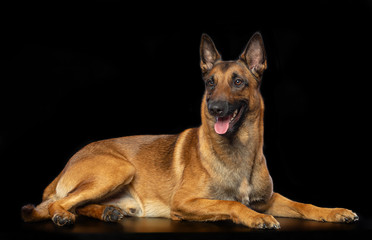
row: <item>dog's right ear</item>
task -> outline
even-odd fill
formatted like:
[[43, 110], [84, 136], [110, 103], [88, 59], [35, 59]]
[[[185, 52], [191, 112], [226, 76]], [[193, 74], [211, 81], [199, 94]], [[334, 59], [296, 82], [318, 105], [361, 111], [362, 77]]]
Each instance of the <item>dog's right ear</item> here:
[[221, 57], [216, 48], [212, 40], [207, 34], [203, 33], [202, 35], [200, 47], [200, 57], [201, 59], [200, 64], [201, 70], [203, 74], [207, 72], [212, 69], [212, 68], [217, 61], [221, 60]]

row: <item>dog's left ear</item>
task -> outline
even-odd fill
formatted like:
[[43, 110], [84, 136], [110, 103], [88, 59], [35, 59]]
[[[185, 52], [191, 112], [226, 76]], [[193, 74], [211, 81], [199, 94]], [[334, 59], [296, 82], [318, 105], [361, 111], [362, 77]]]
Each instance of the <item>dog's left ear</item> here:
[[241, 54], [240, 58], [247, 66], [253, 74], [257, 77], [261, 77], [265, 69], [267, 69], [267, 63], [266, 54], [263, 41], [262, 36], [259, 32], [256, 32], [250, 39], [243, 53]]

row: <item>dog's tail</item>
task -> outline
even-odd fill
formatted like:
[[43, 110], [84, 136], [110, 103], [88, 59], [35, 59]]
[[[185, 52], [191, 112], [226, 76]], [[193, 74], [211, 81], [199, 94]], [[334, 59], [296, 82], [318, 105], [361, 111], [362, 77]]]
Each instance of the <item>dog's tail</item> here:
[[56, 201], [55, 193], [56, 191], [56, 187], [62, 174], [62, 171], [46, 188], [44, 191], [43, 196], [42, 203], [35, 207], [33, 204], [28, 204], [26, 205], [21, 208], [21, 215], [22, 219], [26, 222], [33, 222], [45, 220], [52, 218], [49, 214], [49, 208], [50, 204]]
[[50, 219], [49, 210], [48, 211], [49, 206], [53, 201], [54, 200], [50, 199], [43, 202], [37, 206], [36, 207], [32, 204], [28, 204], [22, 207], [21, 210], [21, 215], [22, 219], [26, 222], [33, 222], [40, 221], [48, 219]]

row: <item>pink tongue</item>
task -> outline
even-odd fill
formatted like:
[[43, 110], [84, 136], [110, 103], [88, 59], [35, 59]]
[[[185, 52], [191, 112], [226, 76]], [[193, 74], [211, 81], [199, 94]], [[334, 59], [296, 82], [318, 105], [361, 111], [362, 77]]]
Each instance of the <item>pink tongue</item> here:
[[226, 116], [228, 117], [217, 117], [217, 121], [214, 126], [216, 133], [220, 134], [224, 134], [228, 131], [230, 119], [231, 119], [231, 116]]

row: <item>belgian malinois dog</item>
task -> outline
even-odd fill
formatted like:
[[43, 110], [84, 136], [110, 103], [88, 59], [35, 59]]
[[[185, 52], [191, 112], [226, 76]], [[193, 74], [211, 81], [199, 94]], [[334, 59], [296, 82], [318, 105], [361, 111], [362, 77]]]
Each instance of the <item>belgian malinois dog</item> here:
[[201, 115], [202, 123], [200, 127], [188, 129], [177, 135], [134, 136], [111, 139], [91, 143], [75, 154], [69, 161], [63, 170], [44, 191], [42, 202], [36, 207], [30, 204], [22, 207], [22, 216], [25, 222], [51, 219], [58, 227], [74, 223], [76, 215], [83, 215], [110, 222], [117, 222], [126, 216], [147, 217], [162, 217], [177, 220], [206, 221], [231, 220], [236, 223], [252, 228], [279, 229], [280, 225], [274, 216], [306, 219], [331, 222], [352, 222], [358, 220], [358, 216], [350, 210], [339, 208], [322, 208], [292, 201], [273, 191], [273, 185], [263, 152], [263, 123], [264, 105], [260, 90], [262, 75], [267, 66], [267, 60], [261, 33], [254, 33], [237, 61], [223, 61], [211, 38], [207, 34], [202, 35], [200, 49], [200, 63], [205, 90], [201, 106]]

